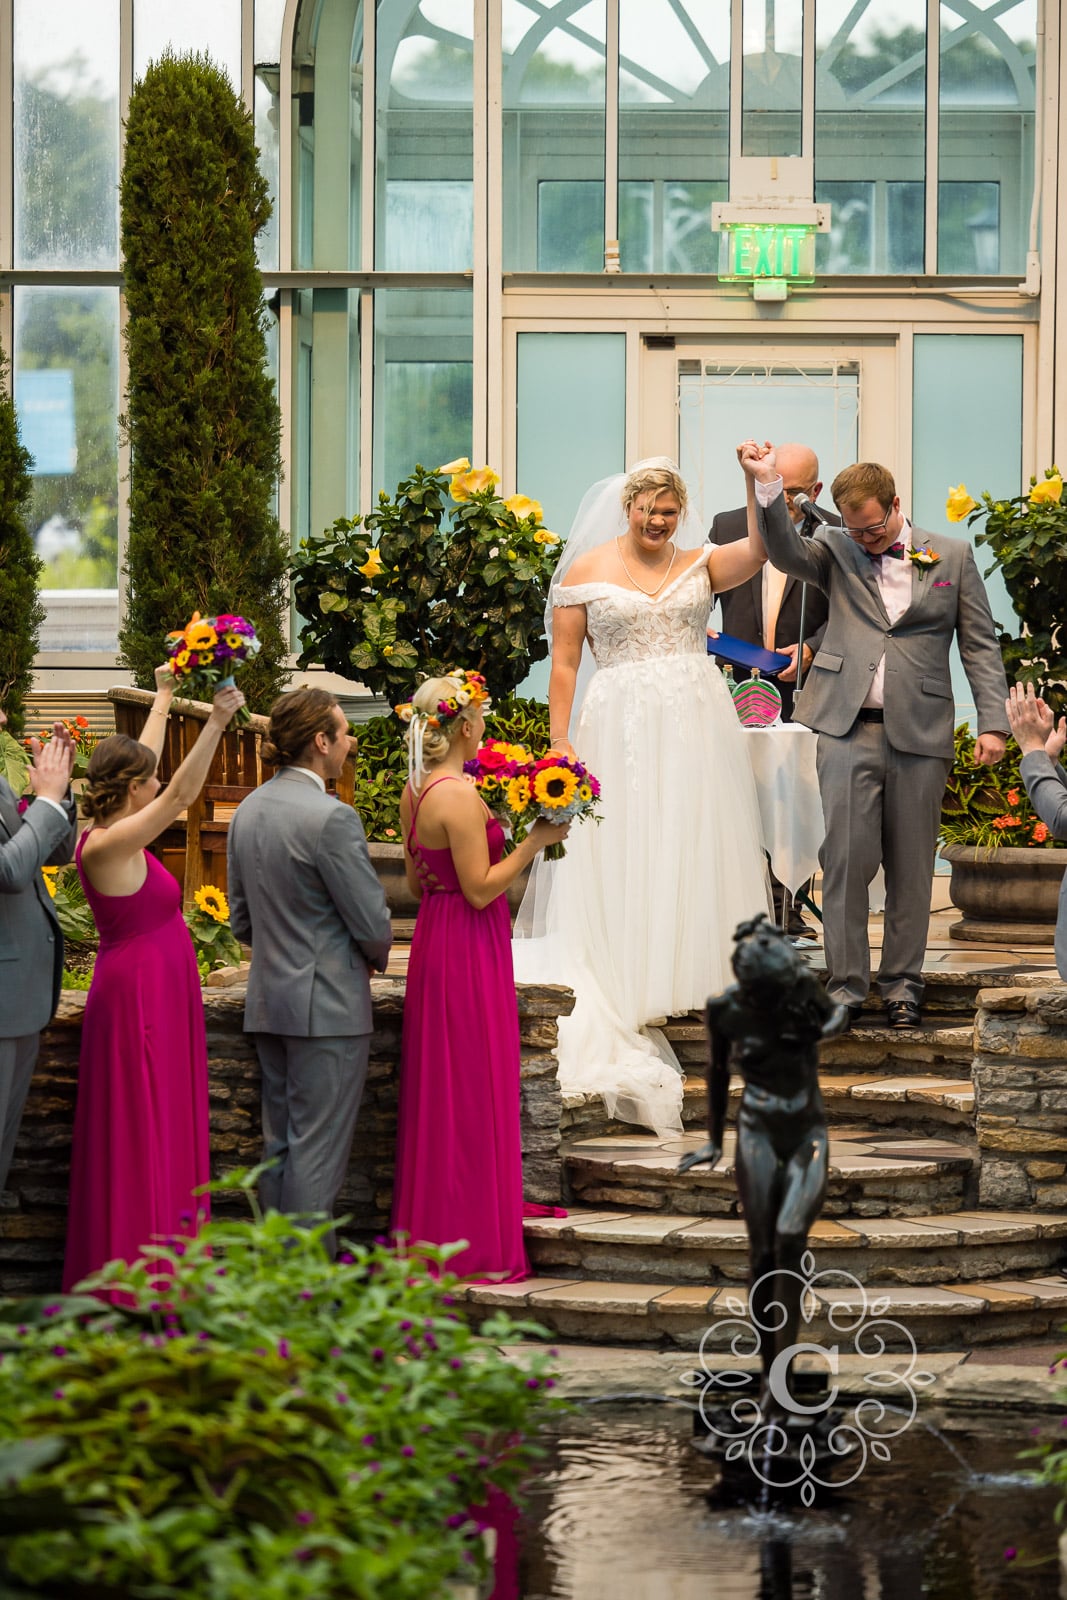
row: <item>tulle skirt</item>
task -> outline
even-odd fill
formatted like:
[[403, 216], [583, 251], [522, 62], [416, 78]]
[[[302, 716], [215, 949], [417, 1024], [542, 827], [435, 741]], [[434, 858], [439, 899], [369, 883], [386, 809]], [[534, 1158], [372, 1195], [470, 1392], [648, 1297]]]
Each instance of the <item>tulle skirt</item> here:
[[769, 907], [767, 877], [754, 781], [743, 731], [721, 672], [706, 656], [692, 654], [615, 665], [596, 671], [582, 707], [574, 740], [577, 752], [601, 781], [603, 821], [573, 826], [562, 862], [537, 861], [517, 924], [514, 954], [517, 981], [559, 982], [575, 990], [575, 1009], [559, 1023], [559, 1076], [563, 1092], [600, 1093], [610, 1114], [666, 1132], [681, 1128], [682, 1076], [663, 1034], [649, 1023], [699, 1007], [733, 981], [730, 963], [735, 925]]

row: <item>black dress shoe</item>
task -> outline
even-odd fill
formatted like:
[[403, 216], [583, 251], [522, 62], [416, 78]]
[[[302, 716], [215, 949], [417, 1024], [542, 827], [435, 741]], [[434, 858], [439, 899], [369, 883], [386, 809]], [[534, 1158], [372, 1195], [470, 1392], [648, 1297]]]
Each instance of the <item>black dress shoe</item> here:
[[845, 1022], [839, 1031], [837, 1037], [849, 1032], [860, 1019], [863, 1013], [863, 1006], [858, 1004], [850, 1004], [845, 1007], [847, 1013]]
[[893, 1029], [909, 1029], [918, 1028], [921, 1023], [921, 1012], [920, 1007], [917, 1003], [905, 1000], [890, 1000], [885, 1003], [889, 1027]]

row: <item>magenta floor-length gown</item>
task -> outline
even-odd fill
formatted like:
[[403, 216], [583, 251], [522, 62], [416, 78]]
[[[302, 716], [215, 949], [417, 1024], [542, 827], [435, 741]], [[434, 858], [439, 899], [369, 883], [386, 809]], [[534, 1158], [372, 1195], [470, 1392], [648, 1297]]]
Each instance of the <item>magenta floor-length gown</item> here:
[[[511, 956], [509, 910], [503, 894], [481, 910], [470, 905], [461, 891], [449, 849], [422, 847], [416, 833], [417, 810], [431, 783], [417, 801], [407, 842], [423, 887], [408, 966], [402, 1046], [397, 1161], [392, 1226], [415, 1242], [442, 1244], [466, 1239], [468, 1247], [448, 1261], [449, 1269], [469, 1278], [516, 1281], [529, 1273], [523, 1246], [519, 1023]], [[491, 864], [501, 859], [505, 837], [499, 822], [488, 816], [486, 830]]]
[[192, 942], [182, 916], [180, 885], [152, 855], [146, 855], [147, 876], [140, 890], [129, 896], [108, 896], [93, 888], [80, 865], [84, 835], [76, 848], [79, 873], [99, 931], [100, 945], [84, 1014], [70, 1185], [70, 1216], [63, 1285], [66, 1290], [114, 1257], [133, 1262], [156, 1237], [190, 1232], [189, 1219], [208, 1207], [207, 1197], [194, 1197], [193, 1190], [210, 1178], [206, 1036], [199, 976]]

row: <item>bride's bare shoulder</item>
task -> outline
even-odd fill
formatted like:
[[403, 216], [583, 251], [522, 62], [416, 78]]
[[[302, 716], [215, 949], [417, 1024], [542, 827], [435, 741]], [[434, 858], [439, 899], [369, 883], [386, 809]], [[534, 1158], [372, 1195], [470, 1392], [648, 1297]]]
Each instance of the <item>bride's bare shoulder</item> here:
[[574, 561], [561, 582], [562, 588], [610, 578], [615, 569], [615, 540], [610, 540], [585, 552]]

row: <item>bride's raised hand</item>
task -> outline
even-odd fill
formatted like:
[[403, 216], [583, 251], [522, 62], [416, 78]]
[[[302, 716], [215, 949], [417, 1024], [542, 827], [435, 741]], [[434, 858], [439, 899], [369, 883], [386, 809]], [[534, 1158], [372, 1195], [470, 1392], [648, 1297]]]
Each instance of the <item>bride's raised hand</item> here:
[[560, 755], [572, 760], [578, 760], [574, 747], [566, 737], [561, 739], [552, 739], [547, 754]]

